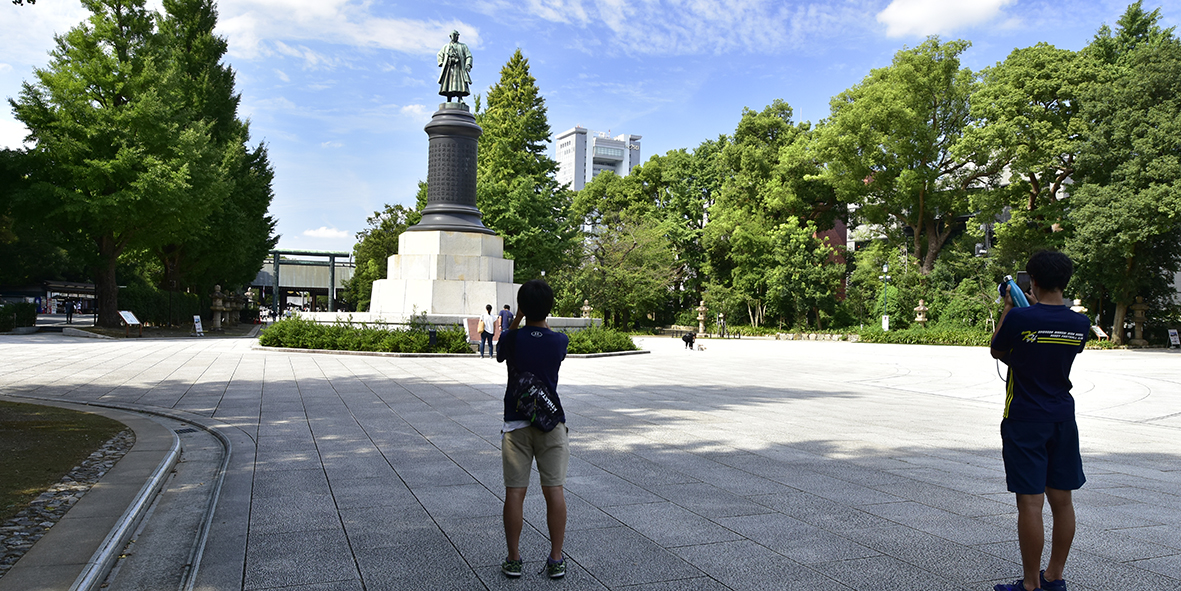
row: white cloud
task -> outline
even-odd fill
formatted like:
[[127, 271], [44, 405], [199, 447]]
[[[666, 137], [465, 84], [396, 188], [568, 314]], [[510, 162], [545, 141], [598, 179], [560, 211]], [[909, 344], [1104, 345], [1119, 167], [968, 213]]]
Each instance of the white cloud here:
[[79, 1], [44, 1], [34, 5], [14, 6], [6, 1], [0, 13], [0, 31], [3, 31], [3, 50], [5, 61], [18, 68], [31, 67], [42, 67], [48, 63], [49, 59], [47, 52], [55, 46], [53, 35], [65, 33], [76, 26], [90, 14]]
[[416, 104], [402, 106], [399, 111], [404, 115], [411, 117], [413, 119], [425, 121], [430, 117], [431, 113], [425, 105]]
[[335, 141], [327, 141], [320, 144], [322, 148], [340, 148], [344, 146], [343, 142]]
[[435, 53], [452, 29], [460, 31], [464, 42], [475, 47], [480, 45], [479, 29], [458, 20], [441, 21], [377, 17], [370, 12], [372, 2], [363, 0], [241, 0], [220, 5], [218, 32], [228, 37], [231, 56], [253, 58], [266, 55], [271, 45], [281, 52], [280, 45], [302, 41], [318, 41], [347, 46], [377, 48], [417, 54]]
[[936, 34], [947, 34], [959, 29], [988, 23], [1002, 15], [1002, 9], [1017, 0], [972, 0], [964, 2], [957, 2], [945, 0], [894, 0], [883, 10], [877, 14], [877, 21], [887, 26], [886, 34], [890, 37], [921, 36]]
[[28, 130], [22, 123], [11, 118], [11, 116], [4, 116], [0, 118], [0, 148], [18, 149], [23, 146], [28, 147], [23, 141], [28, 134]]
[[284, 82], [290, 82], [290, 78], [286, 73], [278, 69], [273, 70], [279, 78]]
[[[538, 19], [580, 27], [584, 33], [568, 40], [572, 46], [596, 53], [621, 51], [632, 54], [669, 55], [686, 55], [731, 52], [765, 53], [771, 50], [806, 47], [818, 39], [830, 38], [868, 31], [872, 21], [868, 18], [882, 0], [845, 0], [841, 1], [789, 3], [778, 0], [648, 0], [641, 2], [625, 0], [481, 0], [475, 8], [490, 15], [514, 14], [519, 20]], [[604, 30], [609, 38], [598, 38]]]
[[315, 238], [334, 239], [348, 238], [350, 233], [334, 228], [328, 228], [327, 226], [323, 226], [317, 229], [310, 229], [302, 231], [302, 235]]
[[6, 63], [0, 63], [0, 73], [5, 73], [13, 70], [12, 66]]

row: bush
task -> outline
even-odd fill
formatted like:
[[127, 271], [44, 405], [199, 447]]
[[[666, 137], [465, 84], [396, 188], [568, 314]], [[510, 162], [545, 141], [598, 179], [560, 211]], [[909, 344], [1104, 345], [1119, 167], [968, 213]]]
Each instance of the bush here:
[[35, 326], [37, 314], [37, 305], [25, 302], [14, 302], [0, 307], [0, 332], [9, 332], [13, 330], [17, 327], [28, 327]]
[[986, 331], [970, 329], [928, 328], [919, 327], [885, 332], [877, 328], [866, 330], [860, 333], [860, 342], [876, 343], [941, 345], [970, 346], [988, 346], [991, 341], [992, 334]]
[[[138, 320], [147, 325], [168, 325], [170, 311], [169, 292], [142, 285], [131, 285], [118, 291], [118, 309], [133, 312]], [[196, 293], [172, 292], [171, 301], [171, 320], [182, 325], [190, 321], [196, 315], [209, 316], [202, 313], [201, 299]]]
[[388, 329], [368, 326], [364, 324], [356, 325], [349, 322], [338, 322], [330, 325], [322, 324], [296, 316], [276, 322], [262, 332], [259, 342], [265, 346], [310, 349], [388, 352], [425, 353], [471, 353], [466, 332], [457, 325], [438, 328], [436, 332], [436, 345], [432, 348], [429, 343], [429, 326], [417, 319], [406, 328]]
[[566, 333], [570, 340], [568, 350], [568, 354], [587, 354], [639, 350], [628, 334], [612, 329], [594, 326], [582, 330]]

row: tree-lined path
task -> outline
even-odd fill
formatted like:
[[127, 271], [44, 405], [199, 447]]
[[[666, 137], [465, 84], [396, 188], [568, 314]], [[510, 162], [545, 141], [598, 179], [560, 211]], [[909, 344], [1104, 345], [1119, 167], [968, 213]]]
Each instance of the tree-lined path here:
[[[1019, 574], [1014, 502], [1005, 489], [998, 431], [1004, 387], [985, 349], [784, 341], [702, 341], [707, 351], [685, 351], [676, 339], [645, 339], [650, 356], [566, 360], [559, 383], [573, 438], [567, 500], [570, 504], [567, 589], [985, 589]], [[547, 546], [540, 489], [533, 485], [526, 504], [526, 581], [507, 582], [497, 568], [504, 554], [500, 516], [503, 491], [498, 447], [504, 368], [486, 360], [288, 354], [253, 350], [251, 340], [96, 341], [39, 335], [0, 339], [0, 394], [146, 406], [177, 412], [220, 426], [235, 448], [196, 588], [291, 589], [525, 589], [547, 582], [533, 573]], [[1181, 366], [1170, 352], [1086, 351], [1073, 372], [1088, 483], [1076, 496], [1080, 526], [1067, 574], [1072, 589], [1086, 591], [1134, 581], [1133, 588], [1181, 588]]]

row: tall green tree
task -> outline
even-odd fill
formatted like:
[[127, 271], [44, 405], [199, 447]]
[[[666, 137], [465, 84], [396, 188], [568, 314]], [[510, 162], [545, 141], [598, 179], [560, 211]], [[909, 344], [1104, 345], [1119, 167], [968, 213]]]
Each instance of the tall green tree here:
[[371, 299], [373, 281], [387, 278], [389, 257], [398, 253], [398, 242], [402, 233], [421, 219], [421, 207], [417, 210], [408, 208], [399, 204], [392, 205], [386, 204], [382, 211], [376, 212], [367, 219], [367, 228], [356, 233], [357, 242], [353, 248], [355, 267], [354, 274], [344, 287], [346, 300], [354, 310], [368, 311]]
[[635, 209], [605, 213], [590, 229], [583, 244], [584, 251], [580, 266], [573, 271], [575, 288], [596, 309], [602, 311], [607, 324], [619, 328], [630, 328], [634, 319], [656, 311], [667, 298], [673, 279], [673, 253], [668, 240], [668, 225], [654, 216], [646, 216]]
[[1129, 58], [1132, 51], [1142, 45], [1157, 46], [1172, 42], [1174, 38], [1175, 27], [1161, 28], [1159, 24], [1162, 16], [1160, 7], [1148, 13], [1143, 8], [1143, 0], [1137, 0], [1127, 8], [1117, 23], [1115, 32], [1105, 24], [1100, 27], [1092, 41], [1086, 50], [1100, 61], [1107, 64], [1116, 64]]
[[944, 43], [932, 36], [919, 46], [897, 52], [890, 66], [873, 70], [861, 83], [841, 93], [831, 101], [832, 113], [820, 132], [820, 150], [827, 165], [825, 174], [845, 200], [857, 204], [856, 216], [867, 223], [879, 225], [896, 240], [902, 240], [901, 228], [908, 228], [913, 240], [913, 251], [921, 261], [920, 271], [924, 276], [931, 272], [942, 248], [957, 226], [956, 217], [974, 213], [970, 195], [994, 181], [1004, 168], [1005, 160], [996, 158], [992, 147], [964, 151], [958, 144], [972, 121], [969, 102], [978, 85], [977, 76], [969, 69], [960, 67], [959, 57], [970, 45], [960, 39]]
[[274, 232], [275, 221], [267, 214], [273, 195], [271, 185], [273, 174], [265, 145], [249, 146], [249, 126], [237, 116], [240, 96], [235, 89], [235, 72], [222, 61], [227, 49], [226, 41], [212, 32], [217, 24], [217, 12], [213, 0], [164, 0], [164, 16], [159, 19], [162, 50], [176, 69], [175, 82], [189, 118], [207, 122], [213, 146], [221, 152], [218, 172], [227, 186], [227, 197], [207, 218], [193, 225], [187, 234], [177, 234], [174, 241], [157, 247], [155, 253], [163, 267], [162, 288], [192, 287], [203, 293], [217, 282], [232, 288], [246, 284], [254, 277], [267, 253], [278, 242]]
[[11, 102], [17, 118], [30, 129], [31, 151], [43, 164], [35, 168], [34, 193], [43, 214], [63, 228], [73, 229], [89, 243], [94, 260], [99, 325], [119, 325], [116, 269], [120, 255], [131, 249], [153, 249], [201, 222], [224, 201], [228, 189], [218, 173], [221, 154], [210, 138], [209, 123], [188, 117], [171, 62], [161, 59], [152, 19], [142, 0], [83, 0], [92, 15], [82, 24], [57, 38], [48, 67], [35, 70], [35, 83], [25, 83], [18, 99]]
[[506, 257], [514, 260], [516, 282], [521, 282], [540, 277], [543, 272], [554, 272], [570, 265], [576, 245], [577, 229], [569, 219], [570, 192], [556, 181], [556, 162], [546, 155], [546, 146], [551, 137], [545, 102], [529, 69], [529, 63], [518, 48], [501, 70], [501, 79], [489, 89], [481, 107], [477, 97], [475, 118], [484, 131], [480, 138], [477, 180], [477, 203], [483, 215], [483, 223], [504, 238]]
[[1181, 152], [1181, 42], [1172, 37], [1167, 41], [1139, 44], [1120, 56], [1112, 66], [1114, 78], [1109, 84], [1095, 85], [1085, 100], [1085, 116], [1090, 124], [1087, 141], [1080, 154], [1076, 187], [1073, 192], [1070, 219], [1074, 231], [1065, 246], [1078, 265], [1074, 287], [1096, 299], [1105, 295], [1116, 304], [1111, 340], [1123, 343], [1123, 325], [1129, 305], [1140, 295], [1160, 307], [1171, 302], [1173, 277], [1181, 267]]
[[845, 274], [845, 265], [834, 264], [835, 249], [819, 236], [816, 223], [810, 220], [802, 222], [797, 218], [791, 218], [774, 229], [774, 266], [768, 269], [768, 296], [771, 312], [781, 317], [793, 321], [796, 326], [804, 327], [815, 321], [817, 329], [823, 329], [823, 319], [825, 315], [831, 315], [837, 304], [836, 296]]
[[710, 290], [732, 299], [724, 306], [733, 308], [740, 302], [753, 326], [764, 324], [771, 298], [768, 270], [775, 267], [781, 242], [776, 239], [776, 229], [792, 220], [811, 220], [818, 226], [830, 227], [839, 210], [837, 196], [826, 180], [819, 177], [821, 169], [817, 160], [811, 156], [811, 126], [807, 123], [793, 123], [791, 106], [778, 99], [761, 111], [746, 109], [733, 135], [720, 154], [723, 179], [717, 200], [709, 210], [709, 223], [704, 227], [702, 240], [708, 261]]

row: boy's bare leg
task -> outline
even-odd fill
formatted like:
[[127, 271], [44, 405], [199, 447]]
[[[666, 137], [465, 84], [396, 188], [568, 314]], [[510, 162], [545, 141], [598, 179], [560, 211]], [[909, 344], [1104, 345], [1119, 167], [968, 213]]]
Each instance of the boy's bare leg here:
[[[562, 553], [567, 517], [567, 509], [564, 497], [564, 486], [543, 486], [542, 490], [547, 506], [547, 525], [551, 540], [551, 548], [550, 559], [557, 561], [562, 560]], [[518, 536], [520, 530], [518, 526]]]
[[1076, 527], [1076, 520], [1071, 491], [1051, 488], [1047, 487], [1046, 494], [1053, 516], [1051, 551], [1050, 559], [1045, 570], [1045, 578], [1049, 581], [1053, 581], [1063, 579], [1064, 568], [1072, 543]]
[[506, 487], [506, 493], [503, 512], [503, 519], [509, 560], [520, 560], [519, 542], [523, 526], [523, 505], [527, 490], [523, 487]]
[[1019, 543], [1023, 566], [1023, 574], [1025, 587], [1031, 591], [1039, 587], [1040, 562], [1044, 545], [1044, 533], [1043, 514], [1044, 494], [1031, 495], [1023, 494], [1016, 494], [1018, 513], [1018, 529]]

